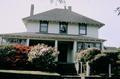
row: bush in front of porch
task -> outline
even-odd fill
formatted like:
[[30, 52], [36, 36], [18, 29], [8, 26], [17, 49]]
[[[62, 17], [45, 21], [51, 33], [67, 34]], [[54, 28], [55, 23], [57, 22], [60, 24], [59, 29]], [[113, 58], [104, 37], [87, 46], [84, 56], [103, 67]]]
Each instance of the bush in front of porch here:
[[89, 62], [90, 68], [90, 73], [93, 74], [97, 74], [95, 75], [103, 73], [108, 73], [108, 65], [113, 62], [112, 58], [109, 57], [111, 56], [106, 55], [108, 54], [103, 53], [98, 49], [94, 48], [90, 48], [85, 50], [84, 50], [80, 52], [77, 56], [77, 60], [80, 62], [83, 62], [84, 71], [87, 71], [85, 70], [86, 68], [86, 62]]
[[30, 49], [28, 46], [18, 45], [13, 45], [15, 46], [11, 45], [2, 45], [4, 46], [0, 46], [0, 68], [7, 69], [23, 69], [27, 64], [27, 59], [28, 59], [27, 55]]
[[59, 53], [56, 49], [52, 47], [48, 47], [47, 45], [43, 44], [37, 44], [39, 45], [28, 47], [30, 46], [18, 45], [6, 45], [0, 46], [0, 69], [15, 69], [30, 70], [37, 70], [50, 71], [54, 70], [54, 69], [56, 65], [55, 60], [57, 56]]
[[35, 70], [49, 71], [54, 71], [56, 66], [56, 60], [55, 60], [59, 53], [56, 49], [52, 47], [48, 47], [47, 45], [43, 44], [39, 44], [31, 48], [30, 52], [28, 54], [28, 61], [31, 62], [32, 66], [35, 68], [37, 69]]

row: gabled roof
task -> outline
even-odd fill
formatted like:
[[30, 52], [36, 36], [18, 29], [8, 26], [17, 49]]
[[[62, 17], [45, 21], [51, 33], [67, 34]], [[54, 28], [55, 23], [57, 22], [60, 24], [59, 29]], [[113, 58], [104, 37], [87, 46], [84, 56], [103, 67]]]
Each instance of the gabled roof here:
[[35, 32], [37, 33], [33, 32], [24, 32], [22, 33], [16, 33], [4, 34], [0, 34], [0, 37], [7, 38], [20, 38], [27, 39], [25, 38], [36, 39], [41, 39], [46, 40], [44, 39], [48, 40], [46, 39], [53, 40], [61, 40], [72, 41], [77, 40], [78, 41], [91, 42], [103, 42], [106, 40], [91, 37], [79, 35], [75, 35], [65, 34], [67, 35], [63, 34], [64, 35], [60, 34], [45, 34], [43, 33], [44, 34], [40, 33]]
[[38, 21], [54, 21], [63, 22], [78, 23], [84, 23], [96, 25], [101, 27], [101, 26], [105, 25], [103, 23], [99, 22], [84, 16], [74, 12], [67, 9], [60, 9], [56, 8], [56, 9], [49, 10], [45, 12], [33, 15], [34, 16], [28, 16], [30, 17], [23, 18], [23, 20], [27, 20]]

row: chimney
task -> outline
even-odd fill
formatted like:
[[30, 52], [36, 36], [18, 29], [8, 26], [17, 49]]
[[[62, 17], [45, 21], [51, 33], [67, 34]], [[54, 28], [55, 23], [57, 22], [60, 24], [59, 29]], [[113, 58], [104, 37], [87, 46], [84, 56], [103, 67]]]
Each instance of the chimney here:
[[33, 16], [34, 14], [34, 4], [31, 4], [30, 16]]
[[68, 10], [71, 11], [72, 11], [72, 7], [70, 6], [68, 6]]

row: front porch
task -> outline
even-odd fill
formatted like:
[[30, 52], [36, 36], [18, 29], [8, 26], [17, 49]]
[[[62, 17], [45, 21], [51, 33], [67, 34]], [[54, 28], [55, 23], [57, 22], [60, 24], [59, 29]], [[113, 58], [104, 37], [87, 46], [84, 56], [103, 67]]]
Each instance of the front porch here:
[[[102, 42], [105, 41], [100, 39], [87, 37], [83, 36], [73, 35], [68, 35], [52, 34], [48, 34], [32, 33], [16, 33], [14, 34], [6, 34], [0, 35], [2, 37], [2, 41], [0, 43], [4, 45], [5, 44], [23, 44], [29, 46], [31, 46], [41, 43], [47, 44], [49, 46], [55, 47], [56, 49], [60, 51], [60, 53], [57, 59], [55, 60], [58, 61], [58, 68], [59, 70], [58, 71], [62, 74], [63, 72], [62, 71], [66, 72], [63, 74], [78, 74], [76, 73], [75, 64], [75, 55], [77, 51], [78, 53], [78, 50], [89, 48], [94, 46], [94, 47], [96, 46], [101, 48], [102, 50]], [[96, 45], [93, 45], [97, 43], [98, 43], [100, 44], [100, 46]]]

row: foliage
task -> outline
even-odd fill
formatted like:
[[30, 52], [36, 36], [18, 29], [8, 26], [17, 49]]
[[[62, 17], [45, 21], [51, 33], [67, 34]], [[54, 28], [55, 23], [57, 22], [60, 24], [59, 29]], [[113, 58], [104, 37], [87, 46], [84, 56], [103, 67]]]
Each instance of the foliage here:
[[0, 67], [6, 68], [10, 68], [11, 70], [11, 68], [15, 69], [19, 69], [20, 67], [20, 69], [25, 67], [26, 64], [27, 66], [27, 58], [28, 60], [27, 53], [29, 52], [30, 48], [26, 46], [22, 45], [13, 45], [15, 46], [12, 45], [8, 46], [10, 45], [6, 46], [0, 46]]
[[113, 54], [109, 53], [104, 53], [102, 52], [101, 54], [101, 51], [95, 48], [90, 48], [85, 50], [84, 50], [79, 53], [77, 57], [79, 58], [76, 58], [80, 61], [78, 62], [83, 62], [83, 66], [85, 69], [85, 63], [88, 62], [89, 62], [89, 64], [91, 68], [91, 72], [92, 74], [95, 73], [95, 74], [100, 73], [107, 73], [108, 71], [108, 66], [110, 63], [114, 63], [114, 61], [115, 61], [117, 57], [116, 54], [111, 53]]
[[81, 51], [80, 52], [77, 56], [77, 60], [83, 62], [92, 61], [92, 60], [96, 55], [101, 53], [102, 52], [98, 49], [94, 48], [88, 48], [88, 49]]
[[96, 74], [103, 73], [108, 73], [108, 66], [111, 62], [112, 64], [112, 59], [106, 54], [97, 54], [91, 62], [90, 64], [91, 68], [91, 72]]
[[39, 44], [31, 48], [31, 50], [28, 55], [29, 58], [27, 59], [32, 63], [33, 67], [35, 67], [37, 69], [47, 71], [45, 70], [50, 71], [54, 70], [54, 69], [56, 65], [55, 60], [59, 53], [55, 48], [49, 47], [47, 45], [41, 44]]

